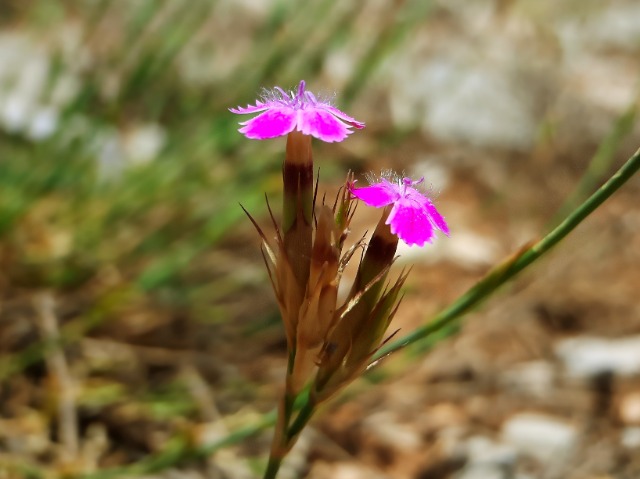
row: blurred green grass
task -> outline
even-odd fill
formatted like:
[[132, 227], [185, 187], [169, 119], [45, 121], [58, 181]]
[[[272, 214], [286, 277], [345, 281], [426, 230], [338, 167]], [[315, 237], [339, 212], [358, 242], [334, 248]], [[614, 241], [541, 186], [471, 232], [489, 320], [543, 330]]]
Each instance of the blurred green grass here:
[[[238, 316], [229, 299], [248, 289], [269, 287], [258, 259], [249, 273], [238, 270], [251, 229], [238, 203], [259, 217], [265, 214], [264, 193], [277, 205], [281, 154], [277, 142], [250, 142], [237, 133], [238, 119], [226, 108], [254, 101], [263, 86], [293, 87], [302, 77], [311, 83], [323, 77], [324, 62], [331, 53], [345, 47], [355, 56], [350, 75], [340, 87], [340, 107], [355, 104], [380, 65], [399, 48], [430, 11], [431, 2], [420, 0], [394, 2], [370, 12], [360, 2], [308, 1], [273, 0], [262, 14], [244, 16], [228, 2], [209, 0], [84, 0], [77, 2], [8, 1], [0, 3], [0, 24], [6, 33], [25, 35], [47, 58], [42, 87], [35, 92], [36, 104], [56, 107], [54, 133], [37, 138], [27, 129], [0, 127], [0, 279], [4, 303], [21, 300], [48, 289], [63, 304], [59, 341], [31, 336], [0, 359], [0, 379], [5, 382], [22, 373], [42, 376], [43, 357], [63, 347], [73, 363], [85, 358], [75, 349], [89, 333], [127, 343], [127, 316], [145, 312], [161, 326], [166, 309], [190, 323], [233, 325]], [[149, 378], [120, 378], [117, 360], [101, 369], [92, 364], [79, 369], [77, 380], [83, 382], [76, 404], [82, 415], [92, 417], [126, 402], [149, 422], [196, 420], [201, 412], [181, 372], [166, 372], [170, 360], [178, 367], [180, 357], [168, 355], [163, 364], [145, 364]], [[172, 467], [188, 455], [192, 437], [178, 428], [178, 449], [171, 444], [136, 464], [139, 449], [109, 467], [131, 462], [130, 475]], [[579, 201], [604, 175], [615, 150], [636, 119], [631, 109], [618, 122], [572, 200]], [[240, 396], [248, 404], [259, 399], [260, 390], [246, 378], [235, 374], [233, 381], [215, 385], [230, 405]], [[167, 350], [147, 351], [157, 355], [181, 350], [181, 329], [153, 337], [140, 334], [135, 339]], [[161, 136], [160, 145], [146, 158], [131, 157], [128, 144], [150, 128]], [[257, 337], [278, 321], [275, 303], [269, 311], [253, 305], [255, 318], [241, 331]], [[41, 462], [17, 456], [14, 469], [27, 477], [48, 477]], [[361, 38], [352, 34], [351, 23], [371, 20], [364, 15], [378, 18], [375, 37]], [[6, 101], [22, 80], [17, 74], [0, 81], [0, 99]], [[414, 354], [421, 354], [458, 328], [454, 325], [415, 347]], [[322, 176], [342, 177], [345, 172], [323, 165]], [[215, 364], [225, 352], [206, 350], [207, 361]], [[71, 77], [73, 85], [63, 102], [57, 99]], [[236, 440], [232, 438], [200, 452], [199, 457]], [[399, 131], [376, 132], [398, 142]], [[56, 388], [49, 388], [45, 402], [55, 403]], [[54, 412], [43, 407], [42, 416], [55, 423]], [[118, 469], [110, 469], [103, 476], [118, 476]]]
[[[215, 251], [251, 233], [238, 202], [259, 217], [265, 213], [264, 193], [279, 204], [280, 152], [269, 143], [249, 142], [237, 132], [239, 119], [226, 108], [254, 101], [264, 86], [294, 86], [302, 77], [310, 82], [322, 74], [323, 61], [332, 50], [360, 41], [354, 72], [344, 87], [343, 105], [354, 101], [370, 76], [428, 10], [429, 3], [418, 0], [381, 10], [385, 23], [374, 40], [350, 36], [350, 24], [363, 10], [358, 2], [313, 1], [300, 8], [299, 2], [274, 0], [261, 20], [240, 17], [227, 2], [203, 0], [163, 1], [87, 0], [78, 2], [2, 2], [2, 27], [7, 36], [16, 35], [21, 44], [43, 58], [34, 88], [22, 99], [20, 72], [0, 77], [0, 99], [5, 106], [16, 98], [31, 105], [32, 124], [0, 125], [0, 252], [4, 301], [13, 302], [49, 290], [69, 312], [62, 315], [59, 340], [33, 337], [12, 346], [0, 360], [0, 378], [4, 381], [39, 365], [52, 350], [71, 347], [115, 317], [149, 304], [151, 312], [168, 308], [181, 311], [192, 321], [214, 324], [235, 320], [228, 298], [248, 287], [268, 284], [258, 262], [251, 278], [234, 270], [234, 257], [222, 262]], [[138, 404], [155, 419], [181, 418], [197, 409], [181, 382], [161, 381], [137, 392], [127, 391], [117, 379], [106, 377], [96, 382], [85, 381], [77, 406], [94, 412], [125, 402]], [[150, 129], [157, 135], [152, 153], [140, 161], [128, 151], [129, 142]], [[221, 27], [238, 31], [230, 38], [251, 44], [239, 58], [226, 54], [229, 38], [216, 30]], [[42, 471], [24, 457], [17, 459], [17, 470], [32, 477], [42, 477]], [[259, 334], [264, 328], [262, 321], [274, 322], [275, 305], [249, 327], [247, 334]], [[45, 133], [38, 132], [33, 119], [45, 110]], [[92, 376], [87, 370], [77, 380]]]
[[[56, 23], [74, 20], [83, 28], [76, 52], [53, 50], [39, 101], [45, 104], [69, 70], [74, 72], [82, 84], [61, 109], [54, 135], [35, 142], [20, 133], [3, 132], [0, 138], [0, 231], [5, 245], [11, 245], [10, 276], [26, 286], [62, 288], [79, 285], [106, 263], [115, 262], [141, 289], [151, 291], [164, 287], [179, 287], [179, 275], [204, 250], [213, 246], [236, 226], [241, 217], [238, 201], [252, 210], [263, 211], [261, 196], [279, 172], [279, 160], [262, 145], [250, 144], [236, 132], [238, 120], [226, 108], [253, 100], [263, 85], [293, 85], [301, 78], [312, 78], [319, 73], [322, 59], [335, 44], [350, 41], [344, 33], [359, 6], [350, 2], [345, 8], [328, 1], [312, 2], [303, 10], [294, 2], [275, 2], [265, 21], [252, 32], [255, 45], [230, 73], [197, 88], [182, 79], [177, 58], [188, 49], [200, 50], [203, 40], [217, 42], [209, 24], [218, 2], [197, 0], [174, 2], [102, 0], [75, 4], [32, 2], [18, 9], [16, 21], [29, 24], [43, 42]], [[130, 166], [117, 164], [97, 141], [103, 136], [126, 136], [133, 127], [150, 124], [159, 126], [166, 137], [158, 154], [150, 163]], [[424, 2], [410, 2], [361, 56], [346, 101], [353, 99], [366, 76], [418, 17], [416, 11], [424, 12]], [[68, 247], [28, 249], [23, 236], [59, 236]], [[90, 53], [90, 65], [78, 67], [74, 60]], [[28, 230], [25, 219], [36, 215], [29, 227], [43, 231]], [[206, 60], [215, 65], [216, 57]]]

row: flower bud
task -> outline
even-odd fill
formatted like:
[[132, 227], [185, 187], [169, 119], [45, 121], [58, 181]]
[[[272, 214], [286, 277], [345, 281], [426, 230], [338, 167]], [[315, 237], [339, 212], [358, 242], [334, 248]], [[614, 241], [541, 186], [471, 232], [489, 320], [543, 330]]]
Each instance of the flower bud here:
[[295, 391], [299, 391], [308, 380], [317, 362], [317, 356], [324, 341], [333, 324], [335, 316], [338, 286], [338, 272], [340, 257], [340, 251], [338, 244], [340, 233], [334, 220], [333, 213], [328, 206], [324, 205], [319, 208], [316, 231], [311, 258], [309, 281], [300, 311], [297, 330], [296, 353], [292, 384]]
[[383, 285], [390, 267], [393, 262], [398, 240], [385, 223], [390, 209], [385, 209], [382, 217], [375, 230], [360, 264], [353, 287], [346, 302], [336, 313], [336, 324], [325, 342], [320, 359], [320, 365], [313, 392], [316, 401], [321, 401], [332, 395], [362, 372], [366, 367], [371, 356], [378, 347], [387, 328], [396, 311], [398, 294], [406, 276], [401, 276], [392, 287], [382, 292]]

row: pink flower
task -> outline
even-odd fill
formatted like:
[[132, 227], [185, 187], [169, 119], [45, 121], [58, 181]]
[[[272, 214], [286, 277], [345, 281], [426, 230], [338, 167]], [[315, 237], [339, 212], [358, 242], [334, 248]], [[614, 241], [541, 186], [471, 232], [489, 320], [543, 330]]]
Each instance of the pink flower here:
[[444, 218], [436, 209], [431, 200], [412, 186], [423, 183], [424, 177], [415, 182], [410, 178], [390, 177], [391, 181], [383, 176], [379, 182], [363, 188], [351, 188], [351, 193], [368, 205], [379, 208], [394, 204], [386, 221], [392, 233], [396, 235], [410, 246], [414, 245], [423, 246], [425, 242], [431, 242], [435, 236], [435, 228], [449, 236], [449, 230]]
[[279, 87], [270, 92], [266, 92], [262, 99], [257, 101], [255, 106], [231, 108], [230, 111], [237, 114], [249, 114], [261, 112], [258, 116], [247, 121], [240, 123], [243, 127], [238, 130], [248, 138], [261, 140], [286, 135], [295, 130], [307, 135], [311, 135], [326, 142], [343, 141], [351, 132], [350, 127], [359, 129], [364, 128], [364, 124], [347, 115], [327, 102], [318, 100], [311, 92], [305, 90], [305, 84], [304, 80], [299, 83], [297, 93], [292, 92], [289, 94]]

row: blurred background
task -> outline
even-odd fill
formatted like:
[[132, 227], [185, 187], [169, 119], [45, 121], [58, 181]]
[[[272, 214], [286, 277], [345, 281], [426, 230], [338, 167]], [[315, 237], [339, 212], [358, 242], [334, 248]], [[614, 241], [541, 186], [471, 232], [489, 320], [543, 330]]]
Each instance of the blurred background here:
[[[264, 469], [271, 430], [206, 455], [201, 451], [240, 428], [260, 423], [276, 403], [285, 367], [285, 339], [260, 255], [258, 238], [238, 204], [266, 223], [265, 193], [278, 206], [283, 139], [249, 142], [237, 132], [239, 118], [226, 108], [254, 102], [263, 87], [293, 88], [300, 79], [368, 126], [339, 144], [314, 144], [323, 189], [334, 192], [350, 168], [363, 180], [365, 172], [389, 168], [426, 179], [436, 203], [449, 222], [452, 234], [423, 249], [401, 248], [401, 264], [414, 266], [396, 325], [406, 335], [474, 284], [493, 264], [544, 233], [605, 180], [640, 146], [640, 129], [636, 120], [640, 73], [640, 3], [633, 0], [478, 0], [314, 1], [272, 0], [83, 0], [74, 2], [1, 0], [0, 13], [0, 478], [254, 478]], [[281, 478], [640, 478], [640, 239], [639, 180], [633, 179], [552, 253], [459, 324], [386, 361], [328, 405], [302, 437], [282, 471]], [[370, 229], [378, 214], [360, 207], [355, 232]]]

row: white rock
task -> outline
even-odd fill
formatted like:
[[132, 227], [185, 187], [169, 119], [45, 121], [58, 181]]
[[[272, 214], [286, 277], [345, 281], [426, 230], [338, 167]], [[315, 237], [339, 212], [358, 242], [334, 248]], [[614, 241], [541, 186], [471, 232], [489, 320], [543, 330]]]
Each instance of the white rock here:
[[448, 238], [438, 231], [432, 246], [428, 248], [422, 248], [415, 246], [407, 246], [403, 241], [399, 242], [398, 251], [401, 262], [414, 262], [418, 261], [433, 262], [444, 260], [448, 260], [458, 264], [463, 267], [470, 268], [492, 264], [498, 255], [499, 248], [497, 243], [490, 238], [481, 236], [470, 230], [457, 230]]
[[0, 113], [0, 120], [2, 123], [5, 130], [12, 133], [16, 133], [22, 131], [28, 124], [33, 106], [28, 99], [21, 96], [12, 94], [4, 101]]
[[393, 449], [406, 451], [420, 448], [422, 441], [419, 432], [412, 428], [402, 424], [398, 423], [394, 415], [388, 412], [379, 412], [369, 416], [364, 420], [363, 429], [381, 443], [387, 445]]
[[328, 52], [325, 61], [324, 68], [334, 83], [339, 84], [346, 84], [353, 76], [356, 65], [352, 54], [344, 49], [338, 49]]
[[463, 425], [455, 425], [444, 428], [437, 432], [437, 436], [438, 444], [444, 454], [453, 457], [466, 457], [467, 453], [467, 448], [463, 441], [467, 431]]
[[621, 398], [618, 409], [620, 418], [625, 424], [640, 424], [640, 392], [637, 391], [626, 394]]
[[501, 377], [502, 383], [508, 387], [525, 392], [537, 397], [546, 397], [553, 385], [554, 377], [554, 367], [547, 361], [539, 360], [541, 361], [532, 361], [516, 365], [503, 373]]
[[523, 454], [534, 458], [545, 464], [566, 460], [568, 455], [576, 445], [578, 437], [578, 432], [575, 427], [556, 418], [537, 413], [520, 413], [511, 417], [503, 424], [501, 433], [502, 441], [513, 445]]
[[514, 466], [517, 459], [517, 450], [513, 445], [498, 443], [484, 436], [473, 436], [466, 441], [468, 462], [475, 465], [483, 465], [489, 467], [509, 467]]
[[626, 448], [631, 449], [640, 449], [640, 427], [628, 427], [623, 430], [621, 437], [621, 445]]
[[451, 174], [450, 170], [438, 162], [437, 159], [428, 155], [424, 155], [419, 158], [411, 168], [410, 177], [417, 179], [421, 177], [425, 178], [426, 191], [433, 199], [437, 200], [437, 195], [448, 187], [450, 183]]
[[[419, 124], [427, 135], [448, 142], [460, 142], [482, 147], [528, 149], [534, 141], [537, 130], [536, 93], [523, 79], [528, 77], [518, 66], [522, 52], [504, 38], [497, 40], [496, 45], [509, 45], [505, 52], [493, 55], [486, 55], [486, 45], [475, 48], [467, 42], [450, 42], [438, 45], [439, 38], [425, 34], [420, 36], [403, 52], [395, 59], [389, 101], [390, 110], [394, 123], [401, 127], [409, 127]], [[531, 65], [527, 64], [526, 71]]]
[[467, 466], [456, 476], [456, 479], [503, 479], [507, 477], [506, 473], [496, 466], [483, 465], [481, 466]]
[[227, 6], [235, 7], [241, 9], [248, 14], [256, 18], [262, 18], [266, 17], [269, 13], [274, 11], [274, 0], [265, 0], [258, 2], [251, 0], [234, 0], [230, 1], [228, 0], [222, 3], [228, 4]]
[[507, 474], [515, 467], [518, 455], [516, 448], [512, 445], [497, 442], [487, 437], [481, 436], [472, 436], [464, 442], [465, 454], [467, 461], [465, 467], [456, 478], [459, 479], [493, 479], [509, 477]]
[[532, 143], [536, 128], [535, 121], [525, 102], [520, 98], [526, 94], [502, 73], [498, 73], [494, 67], [477, 65], [471, 68], [442, 58], [431, 64], [432, 68], [423, 72], [422, 81], [431, 93], [422, 124], [424, 131], [446, 141], [464, 141], [476, 146], [527, 149]]
[[27, 136], [33, 140], [43, 140], [51, 136], [56, 130], [58, 126], [58, 112], [51, 107], [42, 107], [35, 111], [31, 119], [27, 132]]
[[590, 337], [581, 337], [568, 339], [558, 343], [555, 349], [556, 355], [562, 360], [569, 375], [580, 378], [587, 378], [603, 372], [611, 372], [621, 376], [640, 374], [640, 336], [617, 339], [609, 339]]
[[21, 132], [29, 128], [31, 117], [36, 107], [45, 85], [49, 68], [49, 59], [43, 50], [29, 36], [18, 33], [0, 34], [0, 83], [3, 87], [0, 91], [0, 102], [2, 106], [0, 114], [0, 122], [7, 131], [14, 132]]
[[364, 478], [371, 479], [387, 479], [388, 476], [362, 464], [348, 463], [340, 462], [333, 465], [324, 467], [322, 468], [326, 474], [316, 474], [311, 476], [315, 478], [325, 478], [330, 477], [333, 479], [360, 479]]
[[613, 2], [606, 8], [599, 8], [586, 18], [582, 15], [570, 15], [566, 20], [558, 22], [552, 22], [551, 25], [556, 24], [557, 34], [565, 50], [571, 53], [583, 49], [622, 49], [631, 52], [637, 52], [640, 35], [640, 23], [638, 19], [640, 15], [640, 3], [634, 2]]
[[471, 231], [460, 231], [447, 240], [448, 257], [463, 266], [472, 267], [493, 263], [497, 257], [498, 245], [490, 238], [481, 236]]
[[141, 124], [128, 131], [124, 136], [122, 143], [123, 149], [128, 161], [133, 165], [140, 164], [145, 164], [155, 159], [158, 154], [164, 146], [166, 139], [166, 132], [159, 124]]
[[58, 85], [69, 85], [70, 75], [61, 75], [54, 85], [54, 95], [50, 95], [48, 91], [46, 101], [43, 97], [50, 73], [50, 55], [42, 44], [35, 41], [26, 34], [18, 33], [0, 34], [0, 126], [9, 132], [21, 134], [35, 141], [46, 139], [54, 133], [58, 127], [59, 107], [70, 99], [69, 94], [65, 97], [60, 95]]
[[104, 180], [112, 179], [119, 177], [124, 169], [125, 163], [125, 157], [119, 135], [115, 129], [102, 131], [100, 135], [97, 135], [94, 142], [96, 150], [96, 155], [98, 166], [99, 177]]

